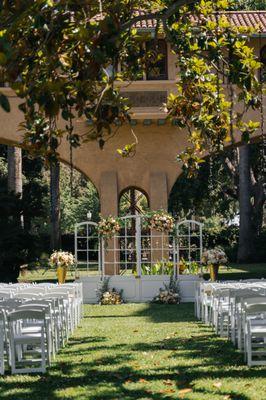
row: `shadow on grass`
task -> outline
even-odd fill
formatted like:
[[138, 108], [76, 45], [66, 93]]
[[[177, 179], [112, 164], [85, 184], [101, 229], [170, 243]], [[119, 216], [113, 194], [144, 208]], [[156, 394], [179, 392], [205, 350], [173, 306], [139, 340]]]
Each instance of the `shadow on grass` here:
[[[26, 400], [30, 399], [51, 400], [65, 399], [92, 400], [105, 400], [124, 399], [122, 400], [144, 399], [157, 400], [178, 398], [178, 390], [190, 388], [193, 390], [193, 399], [202, 400], [208, 394], [214, 397], [217, 394], [235, 400], [250, 400], [250, 397], [233, 390], [220, 390], [204, 388], [195, 388], [191, 383], [193, 378], [222, 379], [227, 375], [224, 375], [220, 368], [213, 374], [206, 373], [206, 368], [178, 368], [178, 377], [177, 370], [172, 371], [167, 368], [157, 368], [153, 375], [150, 370], [148, 375], [144, 372], [138, 373], [130, 367], [121, 367], [112, 372], [106, 371], [100, 371], [92, 367], [90, 363], [84, 363], [80, 376], [71, 376], [71, 368], [69, 373], [63, 368], [53, 367], [52, 371], [60, 372], [60, 377], [49, 375], [38, 377], [36, 381], [30, 382], [22, 377], [19, 386], [19, 392], [15, 397], [12, 392], [18, 385], [16, 382], [4, 382], [1, 386], [1, 398], [9, 400]], [[150, 389], [152, 383], [156, 383], [159, 379], [172, 382], [172, 387], [176, 392], [175, 397], [169, 396], [167, 394], [169, 387], [164, 390], [159, 391]], [[58, 388], [66, 390], [70, 389], [74, 392], [70, 395], [64, 395], [57, 393]], [[75, 388], [78, 391], [81, 387], [86, 388], [87, 395], [79, 394], [75, 395]], [[247, 378], [252, 378], [257, 375], [251, 372]], [[236, 369], [235, 374], [230, 373], [230, 377], [238, 377]], [[141, 387], [134, 387], [141, 382], [146, 382], [141, 384]], [[95, 388], [99, 388], [99, 394], [96, 393]], [[182, 395], [182, 399], [186, 400], [188, 397]]]
[[[185, 321], [194, 321], [195, 319], [193, 311], [193, 305], [187, 303], [183, 303], [176, 305], [167, 305], [155, 304], [147, 303], [141, 310], [135, 311], [133, 306], [129, 313], [124, 313], [123, 308], [127, 303], [117, 306], [117, 312], [115, 315], [114, 313], [105, 315], [106, 314], [86, 315], [85, 314], [84, 319], [100, 320], [109, 319], [125, 319], [131, 317], [147, 318], [151, 320], [151, 322], [159, 322], [157, 323], [168, 322], [173, 323]], [[102, 306], [96, 305], [92, 307], [99, 308], [99, 313]], [[137, 306], [137, 302], [135, 305]]]
[[[0, 398], [7, 400], [57, 400], [63, 398], [69, 400], [113, 400], [117, 399], [130, 400], [136, 399], [155, 400], [178, 399], [178, 391], [189, 387], [193, 391], [193, 399], [202, 400], [206, 397], [218, 399], [225, 398], [236, 400], [250, 400], [249, 396], [231, 389], [202, 387], [194, 386], [197, 381], [232, 379], [244, 379], [265, 378], [265, 369], [259, 368], [249, 369], [243, 366], [243, 357], [227, 341], [212, 334], [209, 328], [199, 323], [195, 323], [192, 305], [182, 304], [178, 306], [163, 306], [150, 304], [144, 306], [137, 310], [132, 307], [129, 314], [130, 318], [142, 318], [151, 323], [174, 323], [176, 330], [182, 330], [182, 326], [191, 324], [191, 329], [196, 333], [187, 338], [184, 334], [178, 336], [150, 342], [138, 341], [134, 343], [108, 343], [108, 337], [102, 336], [91, 336], [75, 337], [70, 340], [68, 346], [60, 352], [60, 357], [66, 361], [55, 363], [44, 376], [31, 378], [15, 377], [2, 378], [0, 382]], [[143, 357], [142, 353], [157, 352], [158, 359], [165, 358], [164, 350], [171, 350], [167, 354], [168, 363], [156, 365], [151, 363], [148, 370], [134, 368], [130, 362], [135, 359], [135, 354], [140, 353], [139, 357]], [[170, 381], [172, 386], [165, 386], [165, 390], [156, 390], [157, 381], [166, 382]], [[103, 349], [104, 353], [100, 358], [91, 358], [93, 351]], [[112, 314], [114, 318], [121, 316], [122, 308], [117, 307], [117, 316], [112, 307]], [[98, 315], [99, 323], [104, 318], [109, 318], [110, 314], [105, 315]], [[173, 366], [169, 364], [172, 359], [177, 359], [177, 364]], [[187, 400], [192, 397], [183, 394], [182, 399]], [[179, 365], [178, 358], [182, 359]], [[15, 390], [19, 391], [14, 395]]]

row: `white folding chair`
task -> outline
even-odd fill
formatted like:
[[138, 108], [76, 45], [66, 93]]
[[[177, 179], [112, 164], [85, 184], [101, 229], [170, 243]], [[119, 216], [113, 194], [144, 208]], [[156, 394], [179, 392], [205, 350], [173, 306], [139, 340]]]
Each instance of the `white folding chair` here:
[[1, 310], [0, 313], [0, 374], [3, 375], [4, 375], [5, 369], [4, 350], [5, 344], [5, 327], [6, 329], [5, 322], [5, 317], [3, 312]]
[[[47, 343], [46, 336], [47, 329], [45, 311], [30, 309], [11, 312], [8, 316], [10, 348], [11, 358], [11, 367], [12, 373], [22, 373], [39, 372], [44, 373], [46, 370], [46, 355], [47, 351], [46, 344]], [[23, 332], [22, 329], [23, 321], [27, 322], [30, 320], [37, 322], [39, 320], [39, 331], [34, 333]], [[27, 351], [24, 356], [23, 349], [25, 346], [38, 347], [37, 353], [39, 356], [39, 347], [40, 349], [41, 358], [33, 358], [31, 359], [27, 358]], [[23, 366], [18, 366], [18, 364], [22, 364]], [[23, 365], [30, 365], [26, 367]], [[32, 350], [31, 354], [33, 354]]]
[[244, 300], [250, 298], [258, 297], [261, 293], [253, 288], [247, 287], [245, 288], [230, 289], [230, 300], [229, 317], [229, 321], [228, 338], [230, 337], [233, 344], [237, 344], [239, 349], [241, 350], [242, 342], [242, 309]]
[[66, 339], [67, 341], [69, 337], [71, 332], [73, 332], [74, 328], [74, 324], [73, 322], [74, 318], [73, 307], [73, 302], [68, 292], [58, 292], [57, 291], [49, 293], [50, 295], [55, 296], [59, 299], [60, 299], [61, 305], [61, 314], [63, 323], [65, 340]]
[[265, 303], [253, 304], [246, 305], [245, 310], [245, 324], [244, 333], [245, 341], [244, 339], [245, 347], [245, 357], [247, 360], [248, 366], [259, 365], [266, 365], [266, 300]]
[[239, 314], [240, 319], [239, 323], [241, 328], [239, 329], [238, 330], [238, 349], [242, 351], [243, 349], [245, 352], [245, 328], [247, 321], [247, 319], [253, 318], [252, 313], [249, 312], [249, 308], [253, 305], [265, 304], [266, 302], [266, 296], [252, 295], [251, 296], [242, 298], [241, 301], [241, 309], [240, 316]]
[[42, 296], [43, 299], [48, 299], [48, 300], [53, 302], [52, 313], [53, 323], [54, 327], [55, 341], [56, 351], [58, 351], [60, 347], [64, 347], [65, 341], [67, 337], [67, 322], [66, 322], [64, 326], [64, 320], [67, 321], [67, 319], [63, 314], [64, 312], [64, 299], [60, 297], [57, 295], [49, 293]]
[[[32, 300], [21, 305], [17, 308], [18, 311], [25, 310], [39, 310], [45, 312], [45, 318], [46, 322], [45, 327], [46, 331], [47, 351], [47, 359], [50, 366], [51, 362], [51, 358], [55, 358], [55, 350], [54, 331], [51, 306], [51, 301], [47, 300]], [[21, 331], [23, 333], [35, 333], [40, 331], [40, 321], [28, 321], [23, 324]]]

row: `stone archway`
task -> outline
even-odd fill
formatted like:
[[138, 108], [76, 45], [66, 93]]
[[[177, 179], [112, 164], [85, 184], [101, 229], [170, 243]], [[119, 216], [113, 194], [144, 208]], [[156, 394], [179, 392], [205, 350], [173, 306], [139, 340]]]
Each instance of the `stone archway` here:
[[[101, 212], [102, 216], [113, 215], [118, 215], [119, 194], [130, 184], [137, 188], [142, 188], [149, 198], [150, 208], [154, 210], [162, 208], [167, 209], [169, 193], [177, 178], [182, 172], [182, 166], [176, 162], [176, 155], [182, 151], [188, 144], [186, 131], [182, 130], [165, 120], [166, 114], [158, 107], [134, 108], [132, 114], [134, 126], [125, 125], [120, 128], [118, 132], [111, 140], [107, 142], [103, 150], [100, 150], [97, 142], [85, 143], [73, 151], [73, 166], [93, 182], [99, 194], [101, 206]], [[0, 89], [8, 96], [11, 104], [11, 113], [6, 113], [1, 108], [0, 113], [1, 128], [0, 135], [0, 141], [7, 144], [21, 145], [22, 139], [22, 133], [18, 129], [22, 119], [22, 114], [18, 108], [20, 101], [9, 87]], [[164, 91], [171, 92], [174, 88], [174, 81], [164, 82], [146, 82], [136, 82], [131, 84], [130, 91], [143, 93], [147, 90], [156, 92]], [[122, 148], [128, 143], [132, 143], [132, 128], [138, 139], [138, 144], [136, 154], [133, 158], [123, 158], [117, 153], [117, 149]], [[70, 164], [70, 158], [69, 143], [63, 140], [59, 149], [60, 160], [65, 163]], [[87, 121], [76, 119], [74, 123], [75, 133], [82, 135], [89, 127]], [[248, 118], [259, 120], [257, 112], [249, 113]], [[64, 121], [60, 120], [58, 124], [64, 127]]]

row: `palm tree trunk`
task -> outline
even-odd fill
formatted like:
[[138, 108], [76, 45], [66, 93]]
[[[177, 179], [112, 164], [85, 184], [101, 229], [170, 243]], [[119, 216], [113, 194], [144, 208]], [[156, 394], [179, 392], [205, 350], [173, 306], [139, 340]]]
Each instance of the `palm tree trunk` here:
[[59, 161], [55, 162], [56, 163], [51, 163], [50, 168], [50, 195], [51, 217], [51, 250], [59, 250], [61, 247], [61, 236], [60, 221], [61, 217], [60, 208], [60, 165]]
[[251, 192], [251, 178], [250, 171], [251, 173], [250, 156], [250, 148], [248, 144], [243, 144], [239, 149], [239, 197], [240, 219], [240, 226], [239, 237], [238, 252], [237, 256], [238, 262], [248, 262], [252, 261], [252, 259], [254, 248], [254, 233], [252, 223], [252, 215]]

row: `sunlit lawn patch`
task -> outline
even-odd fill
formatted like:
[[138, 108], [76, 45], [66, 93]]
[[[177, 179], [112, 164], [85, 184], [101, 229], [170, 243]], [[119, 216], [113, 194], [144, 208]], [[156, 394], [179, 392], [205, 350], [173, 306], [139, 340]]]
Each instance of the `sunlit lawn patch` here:
[[194, 320], [192, 304], [183, 304], [176, 306], [168, 306], [144, 304], [127, 304], [119, 306], [85, 306], [85, 317], [80, 328], [75, 333], [67, 347], [58, 354], [55, 363], [44, 376], [6, 376], [0, 378], [0, 398], [11, 400], [51, 400], [55, 399], [102, 400], [121, 399], [125, 400], [138, 399], [157, 399], [216, 400], [266, 400], [266, 368], [260, 367], [250, 369], [244, 364], [242, 355], [237, 352], [229, 342], [214, 335], [211, 329]]

